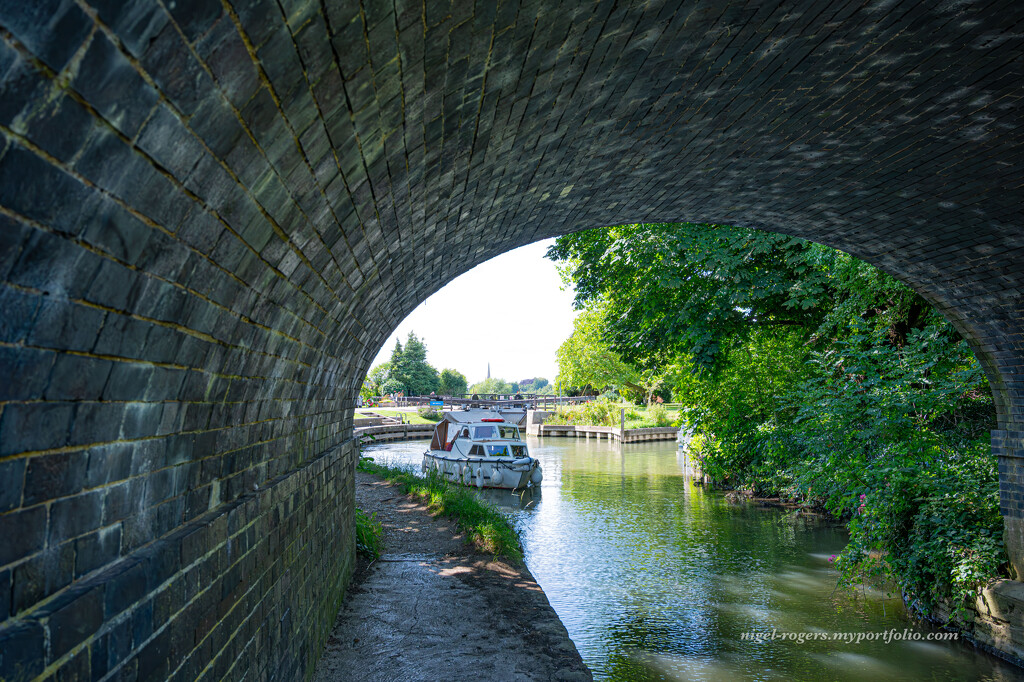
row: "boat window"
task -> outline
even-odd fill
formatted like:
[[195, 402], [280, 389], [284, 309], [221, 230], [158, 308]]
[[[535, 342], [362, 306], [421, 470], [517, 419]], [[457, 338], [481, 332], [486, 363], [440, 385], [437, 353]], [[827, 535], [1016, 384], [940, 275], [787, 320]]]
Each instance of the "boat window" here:
[[472, 456], [484, 456], [484, 450], [482, 446], [478, 445], [473, 445], [469, 453]]
[[487, 445], [488, 456], [497, 457], [510, 456], [509, 450], [509, 446], [503, 445]]
[[512, 445], [513, 456], [517, 458], [521, 458], [526, 456], [526, 447], [521, 445]]
[[478, 439], [497, 438], [497, 431], [496, 426], [488, 425], [486, 426], [478, 426], [474, 428], [474, 438]]
[[499, 431], [501, 435], [500, 437], [504, 439], [509, 439], [518, 440], [519, 436], [518, 429], [514, 427], [506, 426], [500, 426]]

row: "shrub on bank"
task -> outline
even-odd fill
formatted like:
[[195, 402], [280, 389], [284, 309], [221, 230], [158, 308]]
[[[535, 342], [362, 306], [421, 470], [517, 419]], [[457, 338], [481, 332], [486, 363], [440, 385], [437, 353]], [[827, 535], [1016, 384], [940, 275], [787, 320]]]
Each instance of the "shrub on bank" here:
[[356, 549], [359, 554], [372, 561], [380, 556], [383, 545], [383, 528], [381, 524], [376, 518], [376, 513], [369, 515], [357, 508], [355, 512], [356, 536]]
[[655, 404], [645, 409], [634, 405], [601, 397], [596, 400], [577, 405], [561, 406], [555, 414], [545, 419], [545, 424], [562, 425], [620, 426], [621, 415], [620, 410], [625, 409], [626, 428], [630, 429], [667, 426], [672, 426], [673, 417], [664, 405]]
[[444, 416], [440, 411], [433, 407], [427, 406], [419, 407], [417, 411], [420, 417], [428, 421], [439, 421]]

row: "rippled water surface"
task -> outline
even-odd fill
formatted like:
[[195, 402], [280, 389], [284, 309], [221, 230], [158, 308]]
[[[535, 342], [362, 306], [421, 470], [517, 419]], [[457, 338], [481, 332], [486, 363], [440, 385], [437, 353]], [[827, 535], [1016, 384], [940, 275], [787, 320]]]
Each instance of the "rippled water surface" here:
[[[836, 524], [771, 508], [728, 504], [720, 493], [708, 492], [685, 478], [674, 442], [617, 445], [603, 440], [549, 439], [530, 441], [531, 453], [542, 461], [545, 477], [540, 491], [517, 496], [504, 491], [484, 491], [484, 496], [512, 514], [522, 534], [526, 561], [597, 680], [1019, 680], [1024, 672], [964, 644], [926, 641], [933, 631], [913, 624], [898, 601], [868, 592], [856, 598], [835, 590], [836, 576], [828, 560], [844, 546], [847, 534]], [[424, 441], [375, 446], [366, 452], [381, 461], [419, 466]], [[892, 631], [921, 640], [841, 642], [781, 640], [779, 636], [849, 633], [847, 637], [878, 637]], [[743, 633], [770, 635], [775, 631], [775, 641], [750, 641]]]

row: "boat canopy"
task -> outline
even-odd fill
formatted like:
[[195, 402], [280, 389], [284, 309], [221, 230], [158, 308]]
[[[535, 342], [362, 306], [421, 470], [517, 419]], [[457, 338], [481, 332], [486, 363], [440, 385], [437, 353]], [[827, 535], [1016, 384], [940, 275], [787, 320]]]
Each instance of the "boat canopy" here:
[[498, 412], [486, 409], [471, 409], [448, 412], [435, 428], [430, 447], [434, 450], [448, 450], [457, 437], [469, 430], [469, 437], [475, 440], [498, 439], [520, 439], [519, 427], [525, 417], [525, 411], [518, 410]]

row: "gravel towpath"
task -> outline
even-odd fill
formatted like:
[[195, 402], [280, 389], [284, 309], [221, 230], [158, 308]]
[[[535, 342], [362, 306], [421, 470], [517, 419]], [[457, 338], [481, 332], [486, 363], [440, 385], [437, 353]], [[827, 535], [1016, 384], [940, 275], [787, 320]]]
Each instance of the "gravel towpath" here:
[[424, 506], [375, 476], [356, 472], [356, 505], [367, 513], [376, 513], [384, 528], [384, 554], [375, 562], [357, 572], [315, 673], [314, 682], [334, 682], [438, 680], [589, 680], [593, 679], [547, 599], [525, 566], [494, 560], [476, 551], [455, 528], [454, 521], [432, 517]]

